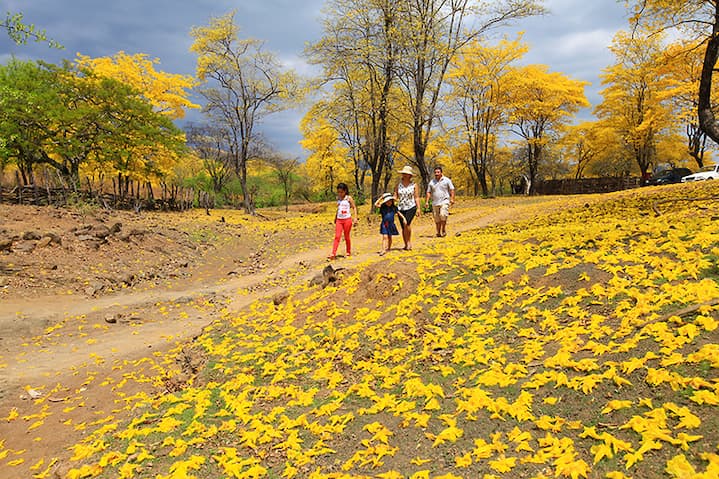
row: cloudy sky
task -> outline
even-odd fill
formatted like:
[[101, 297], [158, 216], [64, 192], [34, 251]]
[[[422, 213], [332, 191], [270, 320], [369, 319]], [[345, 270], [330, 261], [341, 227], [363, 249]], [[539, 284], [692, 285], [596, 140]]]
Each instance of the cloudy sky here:
[[[274, 52], [284, 64], [306, 75], [311, 71], [301, 57], [305, 44], [317, 40], [321, 34], [320, 18], [324, 0], [133, 0], [111, 1], [89, 0], [0, 0], [3, 12], [23, 12], [25, 21], [46, 30], [48, 36], [65, 46], [65, 50], [58, 51], [41, 44], [14, 45], [5, 35], [0, 35], [0, 62], [4, 63], [13, 56], [20, 59], [40, 59], [53, 63], [75, 58], [77, 53], [93, 57], [110, 56], [122, 50], [129, 54], [144, 53], [160, 60], [158, 69], [171, 73], [194, 75], [196, 58], [189, 50], [191, 40], [189, 33], [192, 27], [207, 25], [210, 18], [235, 10], [241, 36], [252, 37], [265, 41], [266, 48]], [[601, 100], [598, 92], [601, 88], [599, 74], [614, 61], [607, 48], [617, 30], [626, 28], [626, 15], [621, 0], [546, 0], [547, 15], [522, 21], [513, 26], [496, 32], [512, 36], [519, 31], [525, 31], [524, 39], [531, 47], [524, 60], [528, 63], [542, 63], [573, 78], [591, 82], [586, 94], [593, 105]], [[298, 144], [300, 137], [298, 126], [303, 111], [291, 111], [267, 118], [261, 128], [276, 149], [304, 159], [306, 153]], [[188, 119], [199, 122], [202, 116], [193, 112]]]

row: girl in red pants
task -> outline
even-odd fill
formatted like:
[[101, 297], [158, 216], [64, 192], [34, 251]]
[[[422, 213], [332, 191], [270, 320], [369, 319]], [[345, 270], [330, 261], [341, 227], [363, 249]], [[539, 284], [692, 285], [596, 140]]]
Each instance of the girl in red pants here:
[[337, 210], [335, 218], [335, 235], [333, 244], [332, 253], [328, 257], [329, 261], [335, 259], [340, 240], [343, 234], [345, 240], [347, 257], [351, 257], [351, 247], [350, 232], [353, 225], [357, 223], [357, 209], [354, 200], [348, 193], [348, 186], [344, 183], [337, 184], [337, 194], [338, 198], [337, 205]]

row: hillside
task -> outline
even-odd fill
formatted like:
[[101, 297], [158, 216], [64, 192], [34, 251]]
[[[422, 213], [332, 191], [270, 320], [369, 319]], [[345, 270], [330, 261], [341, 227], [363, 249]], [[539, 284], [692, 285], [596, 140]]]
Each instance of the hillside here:
[[[178, 303], [171, 295], [158, 307], [158, 315], [215, 319], [189, 340], [150, 354], [91, 356], [75, 383], [28, 385], [38, 396], [13, 405], [7, 399], [0, 410], [0, 459], [8, 471], [30, 470], [34, 477], [362, 478], [593, 477], [717, 477], [719, 473], [718, 391], [719, 257], [718, 185], [710, 183], [641, 189], [601, 196], [467, 201], [450, 217], [450, 237], [431, 240], [429, 219], [421, 219], [414, 251], [379, 257], [371, 251], [378, 239], [371, 224], [356, 231], [362, 255], [337, 263], [339, 280], [324, 287], [311, 279], [322, 268], [328, 235], [317, 235], [326, 218], [309, 214], [284, 229], [295, 231], [300, 224], [316, 234], [301, 251], [283, 262], [280, 256], [269, 257], [271, 267], [262, 278], [267, 295], [245, 283], [212, 282], [216, 288]], [[23, 451], [16, 440], [21, 433], [41, 447], [50, 441], [41, 433], [50, 421], [76, 432], [69, 453]], [[77, 317], [53, 325], [61, 334], [76, 330]], [[90, 404], [91, 390], [98, 410], [72, 416]], [[4, 357], [10, 370], [20, 356]], [[244, 301], [234, 296], [244, 283]]]

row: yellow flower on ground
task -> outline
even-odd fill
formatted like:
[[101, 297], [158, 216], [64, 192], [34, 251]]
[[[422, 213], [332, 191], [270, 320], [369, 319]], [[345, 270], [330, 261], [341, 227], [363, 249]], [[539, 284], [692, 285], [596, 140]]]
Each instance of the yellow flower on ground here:
[[691, 465], [683, 454], [679, 454], [668, 461], [665, 470], [671, 477], [678, 479], [691, 479], [697, 477], [697, 473], [693, 466]]

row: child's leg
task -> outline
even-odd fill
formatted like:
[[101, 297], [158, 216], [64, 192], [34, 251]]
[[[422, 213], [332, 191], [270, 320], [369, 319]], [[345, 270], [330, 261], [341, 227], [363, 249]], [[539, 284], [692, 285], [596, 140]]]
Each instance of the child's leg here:
[[335, 233], [332, 250], [331, 257], [335, 257], [342, 235], [343, 229], [342, 220], [335, 220]]
[[386, 253], [387, 249], [387, 241], [388, 236], [386, 235], [382, 235], [382, 241], [380, 255], [382, 255]]
[[352, 219], [347, 219], [344, 225], [344, 236], [346, 247], [346, 253], [348, 256], [351, 255], [351, 241], [350, 234], [352, 227]]
[[392, 244], [392, 235], [388, 235], [387, 238], [387, 247], [386, 249], [387, 251], [391, 250]]

